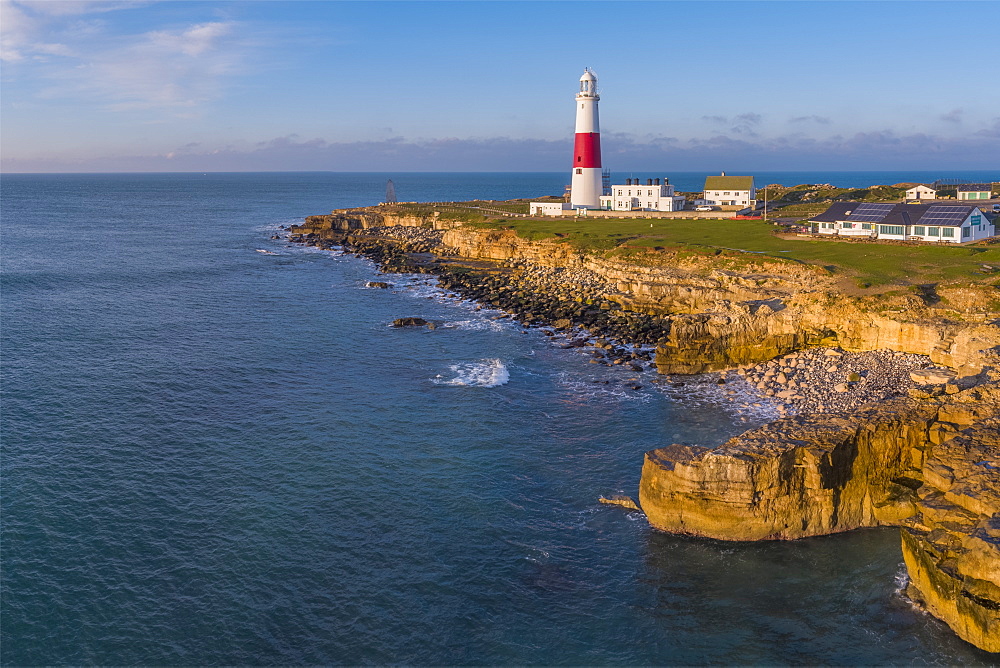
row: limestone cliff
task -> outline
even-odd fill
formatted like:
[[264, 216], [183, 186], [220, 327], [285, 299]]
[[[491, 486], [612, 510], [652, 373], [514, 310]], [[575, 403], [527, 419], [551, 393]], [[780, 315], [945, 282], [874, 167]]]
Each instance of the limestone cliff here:
[[815, 415], [786, 418], [741, 435], [714, 450], [698, 446], [674, 445], [646, 453], [638, 499], [652, 526], [667, 531], [731, 540], [793, 539], [875, 526], [902, 526], [903, 555], [910, 576], [909, 595], [951, 626], [960, 637], [988, 651], [1000, 652], [1000, 388], [995, 381], [935, 401], [900, 399], [867, 408], [852, 416]]
[[759, 256], [739, 260], [666, 252], [651, 256], [608, 257], [602, 254], [582, 252], [557, 239], [525, 240], [510, 230], [473, 227], [441, 220], [434, 214], [418, 216], [388, 206], [338, 211], [326, 216], [311, 216], [292, 232], [333, 240], [386, 224], [444, 229], [443, 244], [458, 257], [496, 262], [590, 270], [606, 278], [612, 288], [602, 297], [624, 310], [663, 318], [668, 333], [656, 351], [658, 371], [667, 374], [693, 374], [763, 361], [812, 345], [836, 345], [848, 350], [871, 350], [883, 348], [929, 356], [931, 360], [970, 375], [997, 363], [995, 350], [1000, 346], [1000, 326], [982, 290], [940, 288], [931, 300], [916, 294], [848, 296], [837, 287], [835, 279], [821, 268]]

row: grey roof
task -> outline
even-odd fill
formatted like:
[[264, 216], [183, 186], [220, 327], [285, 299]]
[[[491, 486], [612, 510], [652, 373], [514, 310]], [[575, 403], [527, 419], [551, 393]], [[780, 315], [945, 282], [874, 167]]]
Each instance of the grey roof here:
[[[809, 222], [866, 222], [893, 225], [915, 225], [926, 224], [938, 226], [959, 226], [977, 206], [971, 205], [952, 204], [944, 205], [935, 203], [919, 204], [896, 204], [886, 211], [884, 216], [878, 217], [863, 214], [857, 218], [853, 218], [854, 211], [866, 203], [856, 202], [833, 202], [825, 212], [811, 218]], [[947, 210], [946, 218], [942, 218], [941, 212]], [[920, 220], [927, 215], [927, 221]]]
[[974, 192], [991, 191], [991, 184], [965, 184], [957, 186], [957, 192]]

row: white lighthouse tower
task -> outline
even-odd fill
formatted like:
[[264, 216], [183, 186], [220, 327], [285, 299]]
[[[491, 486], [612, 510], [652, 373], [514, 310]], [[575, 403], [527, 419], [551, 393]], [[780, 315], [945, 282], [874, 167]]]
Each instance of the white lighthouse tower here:
[[598, 109], [597, 77], [588, 67], [580, 79], [580, 88], [576, 98], [576, 125], [570, 200], [572, 208], [600, 208], [600, 196], [603, 194]]

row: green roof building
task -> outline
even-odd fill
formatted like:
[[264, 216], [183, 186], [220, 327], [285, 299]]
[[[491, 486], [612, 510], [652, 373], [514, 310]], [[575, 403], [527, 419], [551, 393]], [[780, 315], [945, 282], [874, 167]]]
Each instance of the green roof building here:
[[723, 206], [756, 207], [756, 193], [753, 176], [727, 176], [724, 172], [719, 176], [710, 176], [706, 178], [702, 203], [709, 206]]

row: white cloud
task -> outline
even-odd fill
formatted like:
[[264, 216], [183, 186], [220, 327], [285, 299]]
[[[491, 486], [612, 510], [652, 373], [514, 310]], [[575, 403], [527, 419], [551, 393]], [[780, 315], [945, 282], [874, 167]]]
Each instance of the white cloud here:
[[250, 49], [238, 33], [238, 24], [228, 21], [208, 21], [132, 34], [114, 33], [106, 21], [93, 15], [143, 5], [139, 2], [47, 2], [29, 3], [12, 0], [0, 0], [2, 4], [2, 59], [11, 64], [4, 75], [34, 81], [40, 97], [47, 99], [71, 99], [81, 105], [95, 105], [106, 110], [125, 111], [141, 109], [191, 109], [222, 94], [226, 77], [239, 73]]
[[147, 34], [148, 46], [154, 49], [161, 50], [168, 54], [178, 52], [188, 56], [195, 57], [210, 51], [217, 46], [220, 40], [230, 34], [232, 27], [231, 23], [214, 22], [195, 25], [180, 32], [156, 31]]
[[103, 101], [110, 110], [127, 110], [160, 107], [193, 107], [220, 94], [220, 77], [237, 72], [241, 57], [238, 50], [229, 49], [226, 40], [233, 32], [234, 24], [217, 22], [200, 24], [173, 31], [152, 31], [90, 55], [83, 67], [67, 83], [74, 92], [96, 101]]
[[147, 1], [96, 1], [76, 0], [67, 2], [51, 0], [43, 2], [29, 2], [14, 0], [0, 0], [0, 59], [9, 62], [19, 62], [29, 58], [48, 55], [69, 56], [73, 50], [65, 44], [46, 41], [41, 35], [56, 28], [68, 17], [75, 17], [88, 14], [103, 13], [145, 5]]
[[32, 34], [37, 30], [37, 22], [17, 5], [9, 0], [0, 0], [0, 60], [8, 62], [18, 62], [24, 60], [31, 51]]

